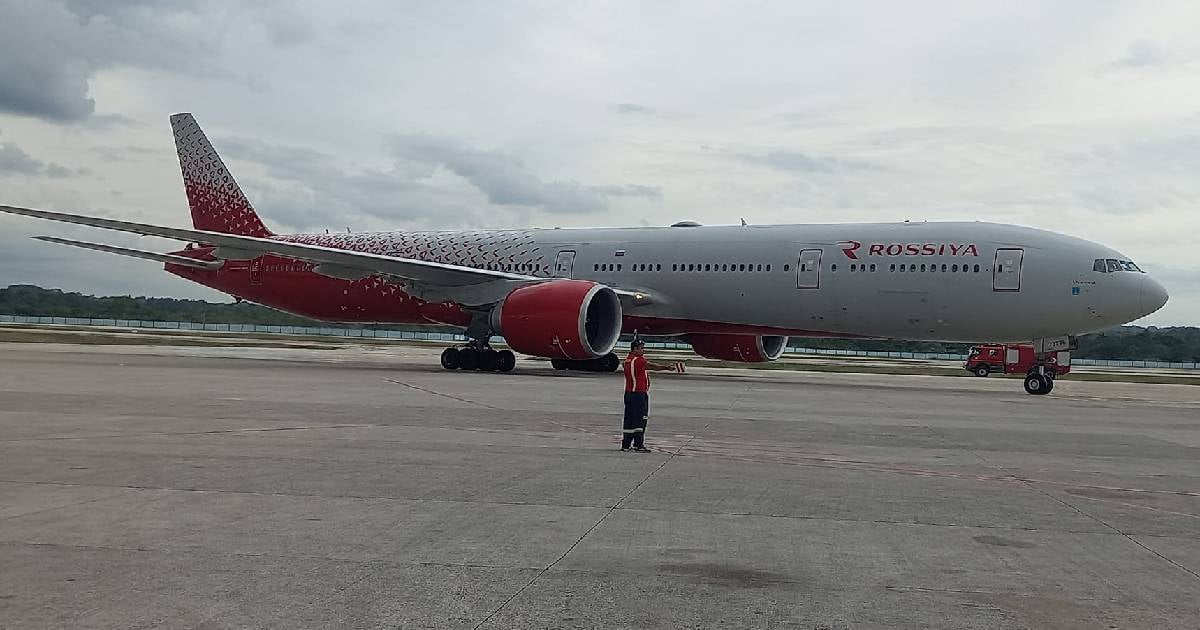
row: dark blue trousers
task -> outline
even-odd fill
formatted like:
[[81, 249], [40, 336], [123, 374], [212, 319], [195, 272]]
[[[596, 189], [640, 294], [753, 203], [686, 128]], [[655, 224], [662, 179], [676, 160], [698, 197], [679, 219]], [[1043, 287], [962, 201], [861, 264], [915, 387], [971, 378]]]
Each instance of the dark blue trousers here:
[[644, 448], [644, 437], [648, 416], [648, 392], [625, 392], [624, 397], [624, 418], [622, 436], [622, 448], [629, 448], [631, 445], [636, 448]]

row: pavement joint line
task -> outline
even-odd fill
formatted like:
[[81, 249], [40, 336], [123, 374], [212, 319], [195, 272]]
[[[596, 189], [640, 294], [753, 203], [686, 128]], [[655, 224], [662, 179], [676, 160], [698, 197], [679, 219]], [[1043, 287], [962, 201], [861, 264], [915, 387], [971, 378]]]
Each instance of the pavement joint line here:
[[[472, 628], [477, 630], [486, 624], [507, 606], [535, 583], [539, 578], [552, 569], [568, 555], [594, 531], [633, 494], [652, 477], [669, 463], [699, 435], [708, 429], [716, 419], [709, 420], [703, 427], [682, 444], [662, 462], [637, 483], [620, 499], [611, 507], [589, 528], [556, 559], [537, 573], [530, 581], [515, 592], [499, 606]], [[725, 412], [730, 411], [752, 388], [748, 385], [729, 405]]]
[[[1084, 510], [1069, 501], [1045, 491], [1038, 487], [1035, 483], [1017, 476], [1002, 465], [995, 464], [979, 453], [967, 446], [958, 447], [978, 458], [988, 466], [1002, 472], [1011, 477], [1030, 490], [1062, 505], [1075, 512], [1079, 515], [1096, 522], [1127, 540], [1147, 552], [1200, 580], [1200, 573], [1162, 554], [1141, 542], [1132, 535], [1112, 525], [1103, 519]], [[942, 434], [926, 424], [927, 429], [947, 442], [952, 443]]]
[[505, 410], [488, 404], [440, 392], [434, 390], [390, 378], [384, 380], [388, 382], [406, 387], [418, 391], [445, 398], [492, 410], [501, 411]]

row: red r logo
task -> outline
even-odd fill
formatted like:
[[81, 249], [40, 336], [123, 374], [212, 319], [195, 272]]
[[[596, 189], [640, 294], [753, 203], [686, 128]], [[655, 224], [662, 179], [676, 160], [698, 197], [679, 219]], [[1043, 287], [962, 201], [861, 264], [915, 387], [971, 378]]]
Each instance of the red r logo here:
[[845, 255], [850, 259], [857, 260], [858, 258], [856, 252], [861, 246], [860, 242], [852, 240], [848, 240], [846, 241], [839, 241], [839, 242]]

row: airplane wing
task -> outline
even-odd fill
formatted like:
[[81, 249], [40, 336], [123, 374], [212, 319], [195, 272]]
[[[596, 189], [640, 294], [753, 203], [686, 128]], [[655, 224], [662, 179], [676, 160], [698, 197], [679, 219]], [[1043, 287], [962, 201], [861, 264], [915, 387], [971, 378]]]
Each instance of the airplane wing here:
[[[270, 254], [317, 263], [319, 273], [345, 279], [357, 279], [376, 274], [404, 280], [411, 293], [428, 300], [450, 300], [469, 305], [493, 303], [520, 285], [554, 280], [541, 277], [305, 244], [267, 238], [238, 235], [202, 230], [169, 227], [14, 206], [0, 205], [0, 212], [149, 236], [216, 245], [218, 258], [247, 259]], [[174, 256], [52, 237], [38, 237], [42, 240], [159, 261], [196, 266], [195, 260]], [[612, 288], [627, 306], [644, 306], [654, 301], [647, 291]]]
[[33, 238], [38, 240], [127, 256], [201, 269], [216, 269], [223, 265], [221, 261], [209, 261], [169, 254], [164, 254], [102, 244], [47, 236], [34, 236]]
[[329, 265], [342, 269], [364, 270], [363, 276], [375, 273], [432, 285], [451, 287], [471, 285], [497, 280], [522, 281], [542, 281], [546, 279], [527, 275], [479, 269], [469, 267], [283, 241], [274, 239], [237, 235], [201, 230], [177, 228], [11, 206], [0, 205], [1, 212], [150, 236], [155, 236], [189, 242], [208, 243], [218, 246], [218, 258], [223, 247], [232, 259], [255, 258], [263, 254], [271, 254]]

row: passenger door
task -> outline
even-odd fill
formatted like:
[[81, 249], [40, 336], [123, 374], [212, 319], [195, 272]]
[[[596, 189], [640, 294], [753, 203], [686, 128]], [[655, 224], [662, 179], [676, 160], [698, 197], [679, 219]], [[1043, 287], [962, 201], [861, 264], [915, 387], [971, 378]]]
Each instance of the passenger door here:
[[1021, 287], [1021, 281], [1023, 261], [1023, 248], [999, 248], [996, 253], [993, 269], [993, 291], [1019, 291]]
[[796, 287], [799, 289], [819, 289], [820, 277], [820, 271], [822, 255], [822, 250], [818, 249], [805, 249], [800, 252], [798, 259], [796, 270], [797, 275], [796, 280]]
[[558, 252], [555, 263], [554, 276], [562, 278], [569, 278], [573, 277], [573, 268], [576, 252], [572, 250], [564, 250]]

